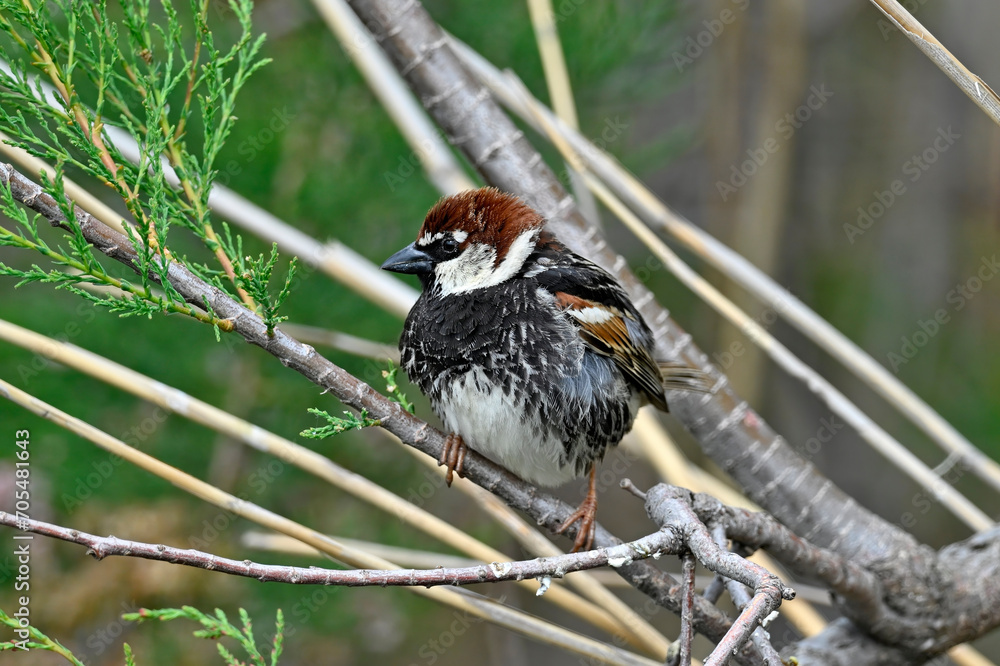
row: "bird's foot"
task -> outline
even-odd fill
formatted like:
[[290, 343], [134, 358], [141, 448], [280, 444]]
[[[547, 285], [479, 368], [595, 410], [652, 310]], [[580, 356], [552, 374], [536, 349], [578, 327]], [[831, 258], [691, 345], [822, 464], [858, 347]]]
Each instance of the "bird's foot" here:
[[572, 553], [590, 550], [592, 546], [596, 529], [596, 497], [587, 496], [577, 510], [557, 529], [556, 533], [561, 534], [575, 522], [579, 521], [576, 537], [571, 551]]
[[571, 552], [579, 552], [588, 550], [592, 548], [596, 530], [596, 517], [597, 501], [595, 468], [591, 469], [588, 493], [575, 512], [565, 520], [555, 532], [560, 535], [575, 522], [579, 521], [576, 537]]
[[463, 468], [465, 456], [468, 449], [461, 436], [455, 433], [450, 433], [446, 438], [438, 463], [447, 467], [445, 480], [449, 488], [452, 483], [455, 472], [460, 476], [463, 476]]

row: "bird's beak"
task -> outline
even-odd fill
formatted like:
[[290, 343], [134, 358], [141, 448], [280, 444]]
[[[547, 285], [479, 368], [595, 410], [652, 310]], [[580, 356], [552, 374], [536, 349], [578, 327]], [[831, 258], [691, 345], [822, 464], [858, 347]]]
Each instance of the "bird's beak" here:
[[431, 257], [421, 250], [417, 249], [413, 242], [388, 258], [380, 267], [384, 270], [398, 273], [411, 274], [421, 274], [430, 273], [433, 269], [433, 263]]

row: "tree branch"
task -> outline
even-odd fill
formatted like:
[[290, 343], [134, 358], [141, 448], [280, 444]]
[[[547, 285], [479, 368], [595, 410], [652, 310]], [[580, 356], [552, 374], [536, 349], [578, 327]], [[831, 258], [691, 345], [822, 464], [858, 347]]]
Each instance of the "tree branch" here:
[[764, 549], [782, 564], [798, 575], [818, 578], [833, 592], [841, 610], [850, 617], [875, 633], [875, 628], [891, 623], [906, 623], [906, 619], [887, 606], [883, 599], [881, 581], [872, 572], [832, 551], [815, 546], [782, 525], [769, 515], [726, 505], [706, 494], [696, 493], [692, 499], [692, 508], [702, 521], [709, 525], [716, 525], [723, 529], [727, 537], [752, 550]]
[[[724, 666], [733, 651], [738, 650], [745, 644], [764, 619], [779, 607], [782, 601], [794, 599], [795, 591], [784, 585], [776, 575], [717, 544], [706, 526], [693, 510], [693, 494], [686, 490], [661, 483], [648, 491], [645, 498], [646, 511], [654, 522], [668, 528], [683, 530], [685, 544], [699, 561], [710, 570], [735, 582], [745, 584], [753, 590], [753, 598], [745, 600], [739, 617], [705, 662], [705, 666]], [[774, 652], [768, 643], [767, 651]], [[773, 661], [761, 661], [770, 665]]]
[[[753, 627], [751, 638], [763, 656], [765, 666], [783, 666], [781, 658], [771, 644], [769, 635], [764, 631], [764, 624], [768, 618], [761, 622], [761, 627]], [[744, 610], [753, 601], [744, 585], [735, 580], [720, 577], [716, 579], [723, 584], [737, 608]], [[713, 540], [721, 548], [726, 548], [728, 543], [725, 527], [717, 523], [712, 529]], [[738, 547], [731, 550], [742, 557], [748, 554]]]
[[469, 567], [395, 570], [361, 569], [346, 570], [261, 564], [246, 560], [235, 560], [192, 549], [184, 549], [123, 539], [114, 536], [100, 537], [73, 529], [0, 511], [0, 524], [87, 547], [87, 553], [99, 561], [110, 556], [134, 557], [176, 564], [255, 579], [261, 582], [279, 582], [289, 584], [358, 587], [466, 585], [547, 577], [560, 578], [569, 573], [598, 568], [629, 559], [643, 559], [678, 552], [682, 545], [681, 537], [669, 530], [662, 530], [631, 542], [589, 551], [523, 561], [484, 564]]

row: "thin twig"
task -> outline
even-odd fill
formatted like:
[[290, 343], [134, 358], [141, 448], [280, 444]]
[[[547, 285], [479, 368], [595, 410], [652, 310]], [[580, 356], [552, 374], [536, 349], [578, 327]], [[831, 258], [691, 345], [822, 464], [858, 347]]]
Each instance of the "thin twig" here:
[[705, 588], [702, 596], [712, 603], [716, 603], [725, 590], [725, 583], [726, 579], [717, 573], [713, 578], [709, 586]]
[[[763, 624], [754, 628], [750, 637], [764, 658], [764, 666], [783, 666], [782, 661], [770, 641], [770, 637], [766, 634]], [[723, 577], [721, 577], [725, 588], [729, 593], [731, 598], [738, 609], [743, 610], [751, 603], [752, 599], [746, 587], [740, 582]], [[711, 533], [716, 544], [723, 549], [728, 548], [728, 541], [725, 528], [722, 524], [717, 524], [712, 529]], [[734, 554], [746, 557], [746, 553], [739, 549], [733, 549]]]
[[692, 619], [695, 590], [695, 577], [696, 561], [690, 552], [686, 552], [681, 555], [682, 569], [683, 574], [682, 579], [682, 602], [680, 631], [678, 641], [679, 645], [678, 666], [691, 666], [693, 631]]
[[563, 576], [569, 573], [602, 567], [625, 558], [640, 559], [675, 552], [681, 542], [673, 532], [662, 530], [631, 542], [601, 549], [531, 560], [482, 564], [469, 567], [395, 570], [367, 569], [346, 570], [261, 564], [246, 560], [235, 560], [192, 549], [184, 549], [123, 539], [114, 536], [100, 537], [73, 529], [0, 511], [0, 525], [6, 526], [86, 546], [89, 554], [99, 561], [110, 556], [135, 557], [166, 562], [255, 579], [261, 582], [280, 582], [290, 584], [357, 587], [374, 586], [416, 586], [465, 585]]
[[783, 600], [795, 599], [795, 591], [785, 586], [777, 577], [761, 567], [719, 546], [692, 507], [693, 499], [688, 491], [661, 483], [647, 491], [645, 505], [650, 518], [665, 529], [675, 529], [683, 532], [685, 545], [698, 560], [710, 570], [751, 587], [754, 591], [753, 599], [742, 611], [739, 617], [705, 662], [705, 666], [723, 666], [750, 638], [755, 628], [779, 606]]

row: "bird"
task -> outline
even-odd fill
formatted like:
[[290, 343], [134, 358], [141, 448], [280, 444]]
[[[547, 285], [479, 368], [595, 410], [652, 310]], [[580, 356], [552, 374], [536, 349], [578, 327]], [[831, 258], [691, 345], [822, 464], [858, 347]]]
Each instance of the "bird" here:
[[422, 289], [405, 322], [399, 343], [401, 366], [429, 401], [448, 433], [438, 464], [445, 465], [448, 486], [462, 470], [467, 448], [473, 449], [529, 483], [553, 488], [585, 475], [589, 476], [588, 493], [578, 508], [555, 530], [560, 534], [579, 521], [572, 552], [591, 549], [596, 525], [596, 465], [630, 430], [640, 406], [647, 404], [668, 412], [665, 389], [706, 390], [705, 374], [682, 363], [654, 361], [654, 335], [627, 293], [610, 273], [564, 246], [546, 227], [546, 219], [518, 197], [489, 186], [443, 197], [428, 211], [415, 241], [386, 259], [381, 269], [418, 276]]

